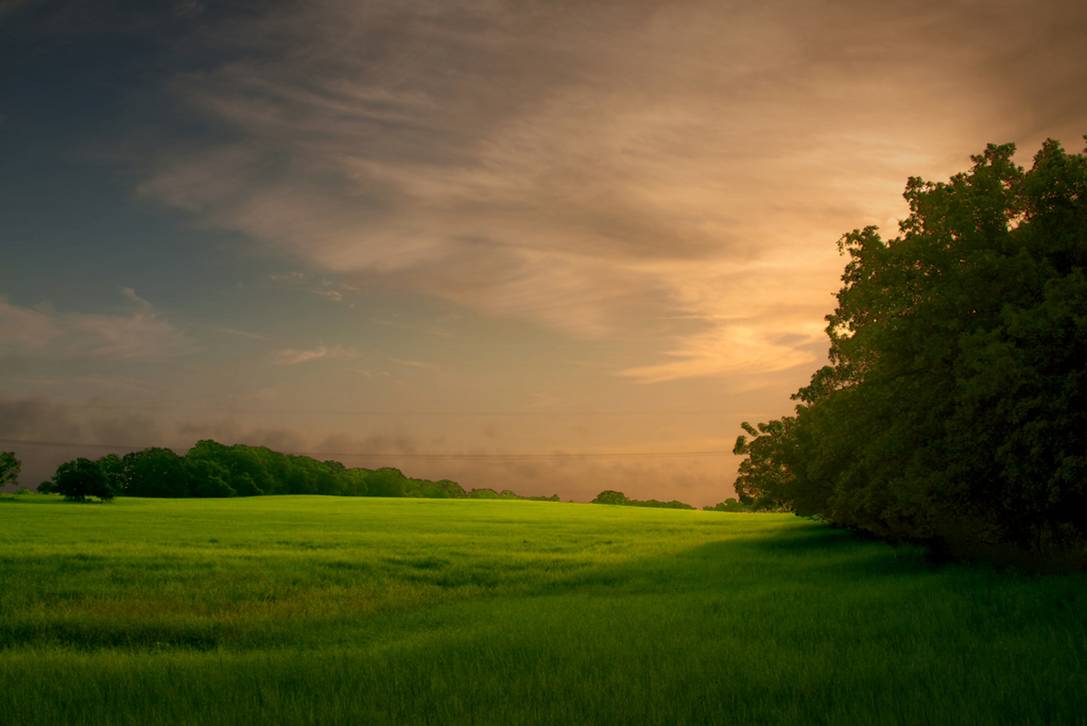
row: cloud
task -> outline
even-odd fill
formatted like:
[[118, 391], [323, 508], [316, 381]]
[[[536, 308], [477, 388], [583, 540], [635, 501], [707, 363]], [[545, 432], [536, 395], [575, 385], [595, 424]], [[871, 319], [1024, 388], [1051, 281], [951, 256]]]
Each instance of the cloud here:
[[773, 373], [804, 365], [812, 367], [820, 359], [812, 351], [804, 349], [801, 344], [822, 342], [822, 335], [800, 336], [779, 333], [777, 335], [760, 325], [723, 325], [702, 334], [684, 339], [680, 348], [665, 352], [672, 360], [656, 364], [629, 368], [622, 371], [622, 375], [644, 383], [654, 383], [692, 377], [717, 376], [740, 373]]
[[432, 363], [413, 359], [389, 358], [389, 361], [405, 367], [423, 370], [437, 370], [438, 366]]
[[357, 289], [350, 285], [341, 282], [339, 283], [326, 279], [316, 281], [312, 280], [312, 276], [300, 271], [293, 271], [284, 273], [273, 273], [269, 275], [269, 280], [292, 289], [302, 290], [333, 302], [340, 303], [345, 301], [345, 293], [357, 291]]
[[312, 291], [316, 295], [324, 298], [333, 302], [343, 302], [343, 295], [340, 291], [331, 289], [317, 289]]
[[[470, 2], [354, 2], [327, 0], [273, 10], [209, 30], [202, 41], [220, 50], [224, 62], [174, 80], [173, 90], [193, 114], [223, 131], [186, 148], [180, 144], [156, 153], [140, 192], [219, 227], [236, 230], [348, 284], [380, 284], [446, 300], [488, 315], [517, 318], [585, 338], [645, 337], [666, 360], [627, 367], [625, 375], [643, 381], [751, 373], [811, 359], [811, 325], [820, 325], [841, 264], [832, 243], [845, 230], [871, 223], [886, 225], [903, 212], [899, 195], [907, 174], [944, 177], [987, 141], [1032, 140], [1039, 133], [1078, 133], [1087, 105], [1080, 94], [1058, 109], [1048, 102], [1087, 81], [1080, 56], [1087, 11], [1079, 3], [839, 3], [826, 7], [786, 1], [743, 5], [702, 2], [515, 6]], [[771, 259], [776, 261], [768, 291], [710, 286]], [[820, 301], [798, 316], [780, 311], [776, 291]], [[314, 292], [336, 301], [339, 287]], [[293, 351], [299, 362], [324, 357]], [[748, 307], [741, 323], [732, 310]]]
[[122, 288], [121, 294], [139, 308], [134, 312], [125, 315], [70, 312], [60, 313], [51, 310], [20, 307], [0, 298], [0, 357], [19, 357], [61, 359], [89, 359], [118, 361], [167, 359], [194, 352], [197, 348], [188, 337], [156, 313], [149, 302], [142, 298], [131, 288]]
[[130, 287], [122, 287], [120, 290], [122, 295], [136, 305], [139, 310], [148, 314], [153, 314], [153, 307], [150, 302], [138, 295], [134, 289]]
[[264, 335], [236, 328], [213, 326], [210, 330], [223, 334], [252, 340], [265, 341], [270, 341], [269, 337]]
[[353, 359], [359, 357], [358, 353], [352, 349], [339, 346], [326, 346], [322, 345], [312, 349], [302, 349], [288, 348], [277, 351], [275, 358], [278, 365], [293, 366], [328, 359]]
[[42, 350], [61, 335], [61, 327], [50, 314], [10, 304], [4, 299], [0, 297], [0, 355], [10, 355], [19, 352], [32, 352]]

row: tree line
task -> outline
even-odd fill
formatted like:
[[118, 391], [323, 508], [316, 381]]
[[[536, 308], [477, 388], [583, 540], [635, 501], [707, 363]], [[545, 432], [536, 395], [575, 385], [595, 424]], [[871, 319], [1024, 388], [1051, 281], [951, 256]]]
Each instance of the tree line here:
[[743, 457], [735, 487], [740, 501], [755, 508], [785, 508], [887, 539], [915, 541], [954, 555], [1018, 558], [1034, 562], [1065, 558], [1087, 564], [1087, 324], [1087, 159], [1048, 139], [1027, 171], [1013, 162], [1014, 145], [989, 145], [967, 170], [940, 184], [909, 178], [904, 195], [910, 210], [896, 237], [884, 240], [873, 226], [843, 235], [838, 247], [847, 258], [835, 311], [826, 318], [830, 360], [795, 394], [794, 414], [755, 425], [745, 422], [734, 451]]
[[629, 499], [622, 491], [610, 490], [603, 490], [590, 502], [594, 504], [605, 504], [640, 507], [679, 509], [696, 509], [691, 505], [677, 500], [665, 501], [654, 499], [643, 500]]
[[239, 444], [225, 445], [212, 440], [200, 440], [182, 456], [168, 448], [155, 447], [122, 455], [108, 454], [98, 459], [78, 458], [62, 463], [52, 478], [40, 484], [37, 489], [44, 493], [56, 493], [78, 502], [93, 498], [107, 500], [119, 496], [187, 498], [299, 494], [388, 497], [506, 499], [530, 499], [558, 501], [559, 497], [523, 497], [508, 489], [475, 488], [468, 491], [455, 481], [444, 479], [436, 481], [406, 476], [399, 469], [387, 467], [372, 469], [345, 466], [340, 462], [278, 452], [267, 448]]

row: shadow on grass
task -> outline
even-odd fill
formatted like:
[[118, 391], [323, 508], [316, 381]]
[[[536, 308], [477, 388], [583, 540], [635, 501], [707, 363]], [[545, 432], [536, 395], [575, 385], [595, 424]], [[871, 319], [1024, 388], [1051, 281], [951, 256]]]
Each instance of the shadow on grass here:
[[157, 650], [178, 649], [205, 651], [217, 648], [224, 639], [223, 627], [214, 622], [198, 623], [117, 623], [88, 620], [58, 620], [50, 622], [10, 622], [0, 626], [0, 649], [31, 645], [38, 646], [56, 646], [86, 651], [105, 649]]
[[81, 501], [65, 498], [58, 495], [27, 494], [9, 493], [0, 495], [0, 503], [17, 503], [29, 505], [65, 505], [78, 506], [111, 504], [114, 500], [104, 500], [92, 499]]
[[866, 540], [848, 531], [813, 522], [808, 526], [776, 531], [770, 535], [755, 539], [746, 539], [742, 541], [743, 545], [760, 549], [770, 553], [786, 554], [795, 553], [809, 553], [813, 551], [832, 552], [853, 548]]

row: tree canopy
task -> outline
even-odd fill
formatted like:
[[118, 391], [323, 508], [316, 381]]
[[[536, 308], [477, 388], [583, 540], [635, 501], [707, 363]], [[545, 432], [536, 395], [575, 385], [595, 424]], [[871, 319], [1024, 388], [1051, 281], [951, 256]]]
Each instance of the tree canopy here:
[[62, 464], [58, 468], [53, 481], [52, 491], [61, 494], [70, 500], [85, 501], [92, 497], [105, 501], [113, 499], [116, 494], [108, 475], [99, 462], [93, 461], [86, 458], [79, 458]]
[[910, 210], [896, 237], [885, 240], [873, 226], [843, 235], [838, 247], [847, 258], [835, 311], [827, 317], [830, 364], [813, 373], [809, 385], [796, 392], [795, 415], [755, 426], [746, 423], [734, 451], [746, 457], [740, 465], [736, 489], [741, 502], [783, 506], [890, 539], [914, 540], [968, 554], [1010, 550], [1034, 553], [1083, 551], [1087, 536], [1087, 453], [1082, 432], [1087, 430], [1087, 156], [1066, 153], [1058, 142], [1048, 140], [1025, 171], [1013, 161], [1014, 145], [991, 145], [963, 172], [942, 183], [909, 178], [904, 195]]
[[[455, 481], [444, 479], [436, 481], [406, 476], [398, 469], [387, 467], [372, 469], [346, 467], [340, 462], [278, 452], [267, 448], [242, 445], [225, 445], [212, 440], [200, 440], [183, 456], [167, 448], [155, 447], [118, 456], [111, 453], [95, 461], [81, 458], [62, 464], [53, 479], [38, 486], [43, 493], [56, 492], [79, 501], [91, 496], [105, 499], [115, 495], [147, 497], [225, 497], [270, 494], [314, 494], [358, 496], [440, 498], [525, 498], [510, 490], [474, 489], [467, 491]], [[531, 498], [558, 501], [557, 496]]]
[[611, 490], [603, 490], [590, 502], [596, 504], [605, 504], [640, 507], [680, 509], [695, 509], [692, 505], [676, 500], [665, 501], [653, 499], [644, 500], [630, 499], [621, 491]]
[[0, 452], [0, 490], [10, 484], [16, 483], [21, 469], [21, 463], [13, 452]]

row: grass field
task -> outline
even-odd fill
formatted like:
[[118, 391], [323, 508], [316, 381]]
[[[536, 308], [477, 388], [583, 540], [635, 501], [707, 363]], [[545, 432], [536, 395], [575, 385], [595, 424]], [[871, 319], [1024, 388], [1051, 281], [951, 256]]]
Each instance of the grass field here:
[[863, 541], [795, 517], [532, 502], [281, 497], [217, 500], [123, 500], [83, 506], [36, 495], [0, 499], [0, 724], [37, 724], [696, 723], [882, 724], [1087, 723], [1087, 576], [1022, 576], [966, 566], [930, 567], [916, 551]]

